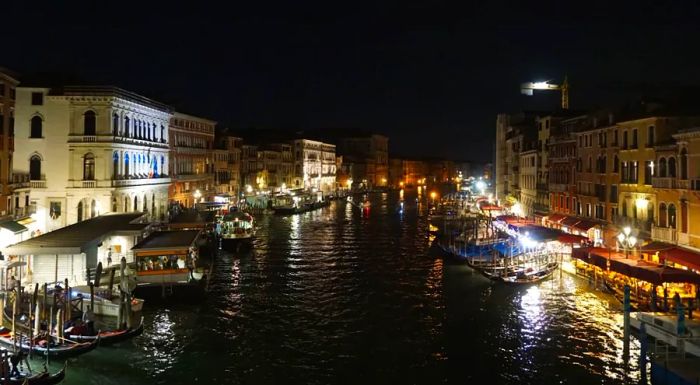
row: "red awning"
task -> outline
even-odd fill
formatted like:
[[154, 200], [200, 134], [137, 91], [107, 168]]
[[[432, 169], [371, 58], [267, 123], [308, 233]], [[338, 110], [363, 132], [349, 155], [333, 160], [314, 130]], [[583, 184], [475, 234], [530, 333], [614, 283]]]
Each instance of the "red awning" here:
[[660, 257], [673, 262], [687, 267], [696, 271], [700, 271], [700, 253], [695, 252], [679, 247], [675, 247], [675, 248], [665, 251], [658, 252]]
[[553, 222], [559, 222], [563, 219], [567, 217], [566, 216], [562, 214], [550, 214], [547, 218], [548, 221]]
[[589, 241], [587, 237], [571, 234], [563, 233], [558, 236], [557, 240], [562, 243], [569, 244], [578, 244]]
[[481, 207], [481, 210], [487, 211], [492, 210], [503, 210], [502, 208], [498, 206], [488, 205], [489, 206], [485, 206]]
[[559, 222], [563, 225], [569, 226], [573, 226], [576, 224], [580, 221], [581, 221], [579, 218], [567, 216], [566, 218]]
[[587, 220], [580, 220], [579, 222], [572, 226], [584, 232], [589, 230], [589, 229], [598, 225], [596, 222], [594, 222]]

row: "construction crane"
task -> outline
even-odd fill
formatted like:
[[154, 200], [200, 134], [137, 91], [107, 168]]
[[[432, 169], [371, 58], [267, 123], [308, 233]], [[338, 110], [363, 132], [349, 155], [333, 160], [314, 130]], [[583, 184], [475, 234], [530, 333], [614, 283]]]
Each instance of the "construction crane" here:
[[562, 85], [550, 84], [549, 81], [539, 82], [529, 82], [521, 84], [521, 93], [527, 95], [532, 96], [535, 90], [557, 90], [561, 91], [561, 105], [562, 109], [569, 109], [569, 97], [568, 93], [569, 89], [568, 79], [565, 75]]

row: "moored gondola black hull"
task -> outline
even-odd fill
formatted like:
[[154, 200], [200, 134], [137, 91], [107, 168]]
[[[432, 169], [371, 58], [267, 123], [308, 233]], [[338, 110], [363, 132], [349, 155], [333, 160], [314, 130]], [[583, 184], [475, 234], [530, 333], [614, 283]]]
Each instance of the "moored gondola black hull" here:
[[53, 374], [46, 372], [39, 373], [34, 375], [5, 379], [0, 377], [0, 383], [4, 384], [17, 385], [53, 385], [59, 383], [65, 379], [65, 373], [66, 365], [58, 372]]
[[[141, 317], [139, 325], [135, 328], [101, 332], [99, 333], [100, 345], [109, 345], [121, 342], [142, 334], [144, 327], [144, 318]], [[84, 342], [90, 342], [96, 340], [99, 336], [70, 335], [68, 338], [75, 341]]]

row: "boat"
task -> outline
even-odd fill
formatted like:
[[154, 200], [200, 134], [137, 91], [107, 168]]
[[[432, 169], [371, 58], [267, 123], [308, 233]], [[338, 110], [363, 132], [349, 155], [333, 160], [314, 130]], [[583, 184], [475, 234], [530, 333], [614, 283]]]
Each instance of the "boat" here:
[[16, 377], [4, 378], [0, 377], [0, 383], [12, 385], [51, 385], [59, 383], [65, 379], [65, 370], [68, 363], [64, 363], [64, 366], [56, 373], [52, 374], [47, 371], [43, 371], [35, 374], [25, 373], [20, 372], [20, 376]]
[[[108, 288], [94, 287], [94, 309], [92, 309], [94, 314], [114, 317], [118, 317], [120, 302], [119, 294], [114, 289], [111, 293]], [[71, 288], [73, 300], [74, 299], [81, 295], [85, 303], [91, 303], [90, 286], [77, 286]], [[139, 312], [142, 310], [145, 300], [138, 298], [132, 298], [131, 303], [131, 311], [135, 313]]]
[[559, 266], [558, 262], [551, 262], [539, 269], [534, 269], [530, 268], [514, 272], [498, 277], [498, 279], [505, 283], [514, 284], [524, 284], [537, 283], [550, 277]]
[[210, 270], [211, 266], [200, 266], [199, 251], [196, 244], [202, 230], [196, 229], [194, 230], [160, 231], [152, 233], [132, 248], [136, 266], [136, 292], [142, 292], [149, 288], [159, 288], [164, 293], [176, 286], [191, 288], [198, 288]]
[[254, 218], [248, 213], [238, 210], [234, 206], [221, 216], [217, 223], [217, 233], [221, 240], [221, 245], [224, 250], [235, 252], [239, 250], [242, 245], [250, 246], [255, 235]]
[[47, 340], [44, 336], [36, 337], [33, 342], [25, 336], [21, 336], [17, 339], [13, 338], [10, 330], [3, 327], [0, 331], [0, 343], [13, 348], [18, 348], [28, 354], [30, 350], [35, 354], [57, 358], [73, 357], [79, 355], [87, 353], [95, 349], [99, 343], [100, 337], [88, 342], [78, 342], [66, 339], [62, 343], [51, 346], [47, 346]]
[[65, 333], [68, 337], [67, 338], [74, 341], [89, 342], [98, 339], [99, 337], [101, 345], [108, 345], [124, 341], [131, 338], [139, 335], [143, 332], [144, 326], [144, 318], [141, 317], [139, 325], [135, 328], [101, 331], [93, 335], [77, 334], [71, 334], [73, 330], [66, 329]]
[[670, 313], [654, 312], [630, 312], [630, 326], [637, 331], [640, 329], [642, 324], [645, 324], [646, 333], [655, 339], [678, 349], [682, 343], [683, 351], [696, 357], [700, 357], [700, 322], [694, 319], [684, 319], [684, 325], [687, 333], [683, 335], [679, 335], [678, 330], [678, 316]]

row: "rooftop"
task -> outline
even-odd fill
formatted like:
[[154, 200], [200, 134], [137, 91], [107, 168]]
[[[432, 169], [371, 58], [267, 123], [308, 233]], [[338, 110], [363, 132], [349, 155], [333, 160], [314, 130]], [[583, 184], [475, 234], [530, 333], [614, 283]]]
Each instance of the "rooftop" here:
[[148, 227], [148, 223], [134, 223], [145, 214], [138, 212], [133, 213], [107, 214], [73, 224], [18, 243], [5, 248], [5, 254], [13, 255], [79, 254], [85, 252], [89, 246], [98, 244], [104, 236], [111, 233], [126, 232], [139, 232]]
[[161, 231], [155, 232], [150, 235], [132, 248], [133, 251], [146, 250], [173, 249], [174, 248], [189, 248], [195, 241], [201, 230], [175, 230], [173, 231]]

